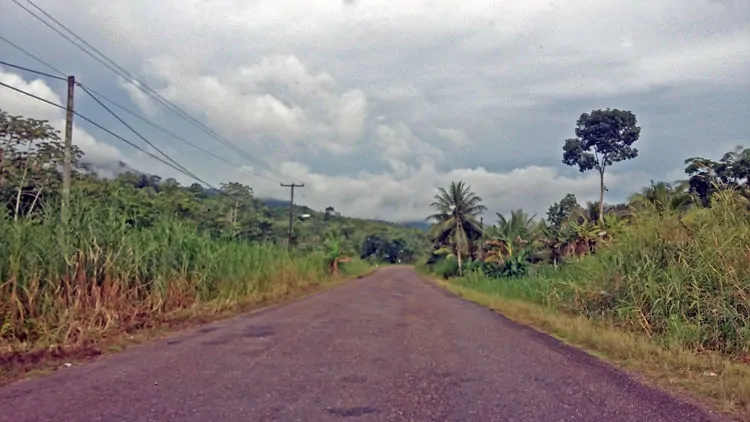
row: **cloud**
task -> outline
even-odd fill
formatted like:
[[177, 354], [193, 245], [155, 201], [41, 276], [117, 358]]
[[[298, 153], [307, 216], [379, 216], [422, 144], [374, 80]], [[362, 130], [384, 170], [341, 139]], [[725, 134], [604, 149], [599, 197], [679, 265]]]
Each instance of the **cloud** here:
[[244, 138], [249, 145], [259, 146], [273, 140], [280, 155], [288, 155], [298, 148], [306, 148], [299, 155], [318, 149], [330, 154], [339, 155], [352, 152], [354, 147], [362, 140], [368, 111], [368, 101], [362, 90], [354, 89], [338, 92], [333, 77], [325, 73], [312, 74], [295, 55], [276, 55], [263, 58], [257, 63], [226, 70], [220, 74], [191, 73], [182, 68], [179, 62], [169, 57], [158, 57], [150, 60], [146, 68], [147, 74], [165, 85], [159, 92], [162, 96], [193, 113], [204, 116], [214, 126], [220, 127], [225, 135], [234, 138]]
[[155, 100], [154, 100], [143, 91], [143, 86], [138, 81], [131, 79], [126, 80], [122, 78], [118, 78], [117, 82], [119, 87], [126, 92], [132, 102], [134, 102], [140, 110], [144, 111], [149, 117], [155, 117], [158, 113], [158, 106]]
[[[64, 133], [65, 123], [64, 111], [17, 92], [6, 89], [0, 89], [0, 102], [5, 110], [12, 115], [18, 115], [43, 120], [48, 120], [50, 125], [61, 133], [60, 137]], [[93, 163], [101, 163], [112, 162], [125, 159], [121, 151], [110, 145], [96, 141], [92, 136], [75, 124], [73, 128], [73, 143], [83, 150], [86, 154], [86, 160]], [[14, 87], [56, 104], [62, 104], [66, 103], [45, 82], [39, 79], [35, 79], [28, 82], [18, 75], [10, 72], [0, 67], [0, 81]]]
[[[192, 183], [193, 179], [152, 158], [145, 153], [129, 147], [129, 154], [109, 143], [99, 140], [75, 122], [82, 121], [80, 117], [74, 116], [73, 135], [72, 140], [73, 144], [78, 146], [84, 153], [83, 161], [102, 171], [101, 176], [110, 177], [114, 175], [113, 169], [120, 171], [131, 168], [175, 178], [184, 183]], [[52, 127], [59, 132], [62, 141], [65, 127], [65, 119], [64, 110], [55, 107], [17, 92], [3, 88], [0, 92], [0, 103], [3, 109], [12, 115], [18, 115], [43, 120], [47, 120]], [[40, 79], [25, 80], [22, 76], [0, 67], [0, 81], [11, 86], [56, 104], [64, 104], [62, 97], [52, 89], [48, 83]], [[159, 153], [150, 146], [143, 145], [143, 150], [155, 155]], [[162, 147], [171, 156], [180, 157], [177, 151]], [[115, 133], [125, 133], [119, 128], [114, 130]]]
[[[360, 217], [372, 217], [400, 221], [424, 219], [438, 187], [445, 187], [452, 181], [464, 181], [483, 199], [491, 210], [485, 216], [493, 220], [495, 212], [506, 214], [515, 209], [522, 208], [543, 217], [551, 203], [559, 200], [567, 193], [574, 193], [581, 202], [598, 200], [598, 175], [590, 173], [582, 177], [570, 177], [554, 168], [533, 166], [502, 173], [491, 172], [483, 168], [457, 169], [443, 173], [429, 163], [423, 163], [410, 174], [395, 178], [392, 173], [374, 174], [364, 172], [353, 176], [328, 176], [312, 173], [308, 167], [300, 163], [284, 163], [282, 170], [308, 181], [305, 188], [294, 193], [304, 202], [319, 209], [332, 205], [337, 209], [347, 210], [347, 214]], [[649, 176], [644, 173], [620, 173], [612, 172], [605, 175], [605, 183], [613, 189], [606, 195], [626, 195], [631, 186], [641, 187], [649, 182]], [[329, 191], [337, 191], [336, 203], [330, 202]]]
[[446, 140], [450, 142], [457, 147], [461, 147], [465, 146], [469, 144], [469, 139], [467, 135], [462, 131], [457, 129], [447, 128], [436, 128], [437, 135]]
[[408, 126], [401, 122], [394, 125], [379, 124], [376, 129], [378, 141], [378, 146], [384, 160], [389, 166], [393, 176], [401, 176], [407, 173], [410, 168], [409, 164], [413, 162], [425, 162], [430, 163], [442, 159], [443, 155], [442, 151], [424, 141], [415, 135]]
[[[583, 200], [597, 199], [598, 182], [593, 174], [582, 174], [561, 164], [562, 142], [572, 135], [577, 117], [593, 109], [613, 107], [635, 111], [642, 129], [638, 159], [615, 165], [607, 175], [608, 201], [619, 201], [650, 180], [681, 175], [684, 158], [696, 155], [717, 157], [738, 143], [750, 144], [750, 121], [745, 116], [750, 98], [750, 3], [746, 1], [670, 0], [647, 2], [556, 0], [499, 1], [401, 0], [340, 2], [258, 1], [171, 1], [37, 0], [39, 4], [168, 99], [279, 172], [305, 182], [299, 200], [318, 207], [331, 205], [345, 214], [401, 220], [423, 218], [437, 186], [464, 179], [485, 201], [493, 212], [520, 208], [539, 213], [570, 191]], [[138, 128], [214, 185], [233, 178], [251, 184], [262, 197], [286, 195], [268, 168], [226, 147], [157, 104], [55, 36], [15, 7], [0, 17], [5, 34], [35, 33], [22, 45], [102, 90], [140, 109], [152, 119], [238, 165], [217, 162], [142, 126]], [[134, 153], [126, 156], [135, 165], [175, 177], [174, 171]], [[253, 176], [239, 166], [250, 166], [274, 181]], [[111, 140], [97, 139], [99, 146]]]

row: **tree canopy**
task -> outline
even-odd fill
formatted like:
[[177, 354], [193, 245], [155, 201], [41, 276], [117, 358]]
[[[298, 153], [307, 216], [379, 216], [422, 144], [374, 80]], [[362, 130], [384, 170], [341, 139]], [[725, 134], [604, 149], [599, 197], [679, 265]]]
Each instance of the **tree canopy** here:
[[606, 110], [595, 110], [590, 113], [584, 113], [579, 117], [575, 130], [576, 138], [567, 139], [563, 147], [563, 163], [569, 166], [577, 166], [580, 172], [596, 169], [600, 177], [600, 184], [599, 219], [603, 218], [604, 198], [604, 176], [606, 169], [615, 163], [637, 157], [639, 151], [632, 146], [639, 138], [641, 130], [637, 125], [636, 116], [630, 111], [606, 108]]
[[717, 161], [701, 157], [693, 157], [685, 160], [686, 167], [684, 172], [689, 176], [688, 183], [690, 192], [697, 195], [704, 206], [710, 206], [710, 195], [723, 188], [734, 188], [746, 193], [750, 190], [750, 149], [739, 146], [733, 151], [727, 152]]

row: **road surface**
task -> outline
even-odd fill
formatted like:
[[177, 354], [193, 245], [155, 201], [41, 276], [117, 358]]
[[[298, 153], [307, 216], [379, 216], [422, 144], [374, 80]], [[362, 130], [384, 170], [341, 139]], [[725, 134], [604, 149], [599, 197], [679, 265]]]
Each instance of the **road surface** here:
[[691, 421], [720, 420], [715, 416], [632, 381], [623, 373], [587, 355], [423, 282], [409, 267], [384, 268], [374, 274], [283, 306], [200, 327], [84, 365], [62, 369], [48, 376], [26, 380], [0, 388], [0, 421], [87, 421], [387, 421]]

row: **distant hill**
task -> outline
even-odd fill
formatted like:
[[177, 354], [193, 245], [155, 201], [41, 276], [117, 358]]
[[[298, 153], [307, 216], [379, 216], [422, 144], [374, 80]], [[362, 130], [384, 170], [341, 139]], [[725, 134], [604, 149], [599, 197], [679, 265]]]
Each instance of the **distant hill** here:
[[[260, 201], [270, 208], [282, 208], [289, 209], [289, 200], [285, 200], [274, 198], [260, 198]], [[315, 212], [312, 208], [295, 202], [294, 207], [298, 212], [309, 213]]]
[[[392, 225], [397, 225], [417, 229], [422, 231], [426, 231], [430, 228], [430, 223], [418, 220], [414, 221], [398, 222], [389, 221], [378, 219], [369, 219], [363, 218], [359, 220]], [[264, 198], [260, 200], [269, 207], [278, 208], [289, 208], [289, 202], [290, 201], [276, 198]], [[308, 212], [313, 211], [310, 207], [295, 203], [295, 208]]]
[[121, 174], [129, 172], [137, 174], [146, 174], [121, 161], [106, 161], [94, 162], [83, 159], [79, 164], [80, 169], [86, 172], [94, 173], [103, 178], [108, 179], [113, 179]]
[[410, 221], [399, 223], [401, 224], [408, 227], [414, 228], [425, 231], [428, 231], [431, 225], [429, 222], [422, 220], [418, 220], [416, 221]]
[[270, 207], [288, 207], [289, 205], [289, 201], [275, 198], [262, 198], [261, 201]]

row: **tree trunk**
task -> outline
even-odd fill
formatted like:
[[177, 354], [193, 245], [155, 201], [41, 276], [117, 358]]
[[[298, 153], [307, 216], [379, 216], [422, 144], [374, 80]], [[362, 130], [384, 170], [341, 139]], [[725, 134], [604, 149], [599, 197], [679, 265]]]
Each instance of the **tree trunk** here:
[[599, 190], [600, 188], [599, 195], [599, 223], [604, 223], [604, 168], [599, 173]]
[[30, 216], [38, 201], [38, 199], [39, 199], [43, 189], [44, 188], [40, 187], [36, 194], [28, 211], [27, 212], [27, 216]]
[[462, 259], [460, 250], [457, 250], [457, 256], [459, 272], [459, 276], [462, 276]]
[[20, 211], [20, 205], [22, 193], [22, 189], [25, 183], [26, 178], [28, 171], [28, 163], [26, 163], [26, 167], [24, 169], [23, 175], [17, 190], [14, 212], [14, 220], [18, 220], [18, 215]]

